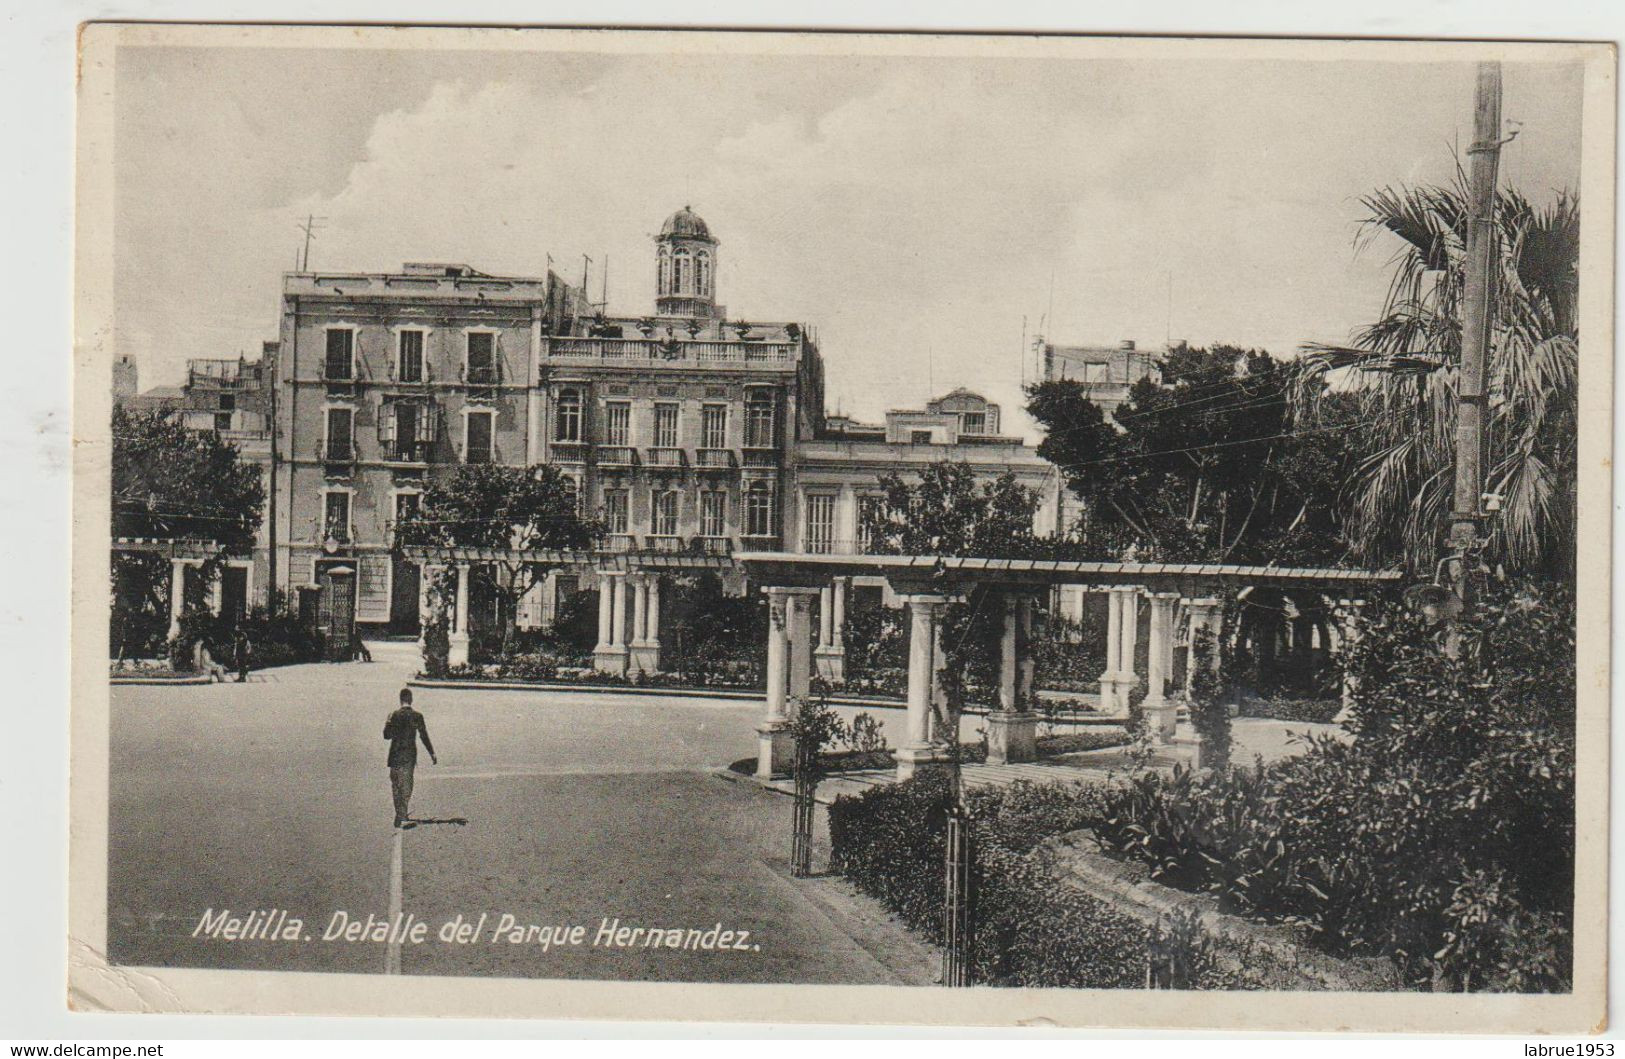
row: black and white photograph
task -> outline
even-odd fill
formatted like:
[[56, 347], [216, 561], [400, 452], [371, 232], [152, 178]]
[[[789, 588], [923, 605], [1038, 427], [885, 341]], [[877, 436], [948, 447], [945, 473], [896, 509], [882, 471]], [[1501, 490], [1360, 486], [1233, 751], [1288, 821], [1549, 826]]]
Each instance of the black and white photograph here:
[[1591, 1032], [1605, 1023], [1606, 922], [1615, 56], [1607, 44], [99, 24], [81, 30], [74, 486], [73, 916], [68, 1002], [78, 1010], [583, 1017], [1137, 1027]]

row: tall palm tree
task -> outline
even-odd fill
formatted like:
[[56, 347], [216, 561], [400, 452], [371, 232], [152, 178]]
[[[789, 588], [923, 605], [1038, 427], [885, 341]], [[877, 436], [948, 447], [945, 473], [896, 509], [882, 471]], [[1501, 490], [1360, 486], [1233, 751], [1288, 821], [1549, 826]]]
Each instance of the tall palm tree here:
[[[1397, 240], [1391, 281], [1380, 318], [1355, 332], [1352, 347], [1305, 344], [1297, 400], [1302, 421], [1311, 426], [1322, 379], [1335, 372], [1335, 390], [1353, 390], [1361, 408], [1354, 443], [1364, 455], [1347, 489], [1351, 537], [1364, 561], [1403, 560], [1422, 570], [1436, 562], [1452, 498], [1456, 409], [1469, 198], [1461, 172], [1453, 185], [1385, 188], [1361, 199], [1368, 213], [1359, 226], [1356, 247]], [[1490, 520], [1490, 558], [1513, 569], [1559, 576], [1573, 569], [1576, 483], [1578, 337], [1577, 326], [1579, 203], [1566, 191], [1541, 208], [1513, 189], [1496, 196], [1499, 265], [1494, 278], [1492, 337], [1487, 373], [1486, 492], [1500, 495], [1500, 509]]]

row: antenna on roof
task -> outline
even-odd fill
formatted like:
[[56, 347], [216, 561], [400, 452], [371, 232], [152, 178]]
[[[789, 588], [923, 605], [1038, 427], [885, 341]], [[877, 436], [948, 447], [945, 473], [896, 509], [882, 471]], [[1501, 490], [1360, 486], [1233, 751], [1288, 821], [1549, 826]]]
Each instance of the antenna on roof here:
[[298, 271], [304, 272], [308, 271], [310, 244], [315, 232], [325, 226], [318, 223], [328, 218], [309, 214], [306, 221], [302, 224], [296, 224], [297, 229], [303, 231], [305, 236], [302, 257], [299, 262]]
[[604, 258], [604, 262], [602, 280], [602, 294], [601, 309], [607, 313], [607, 286], [609, 271], [609, 257], [606, 251]]

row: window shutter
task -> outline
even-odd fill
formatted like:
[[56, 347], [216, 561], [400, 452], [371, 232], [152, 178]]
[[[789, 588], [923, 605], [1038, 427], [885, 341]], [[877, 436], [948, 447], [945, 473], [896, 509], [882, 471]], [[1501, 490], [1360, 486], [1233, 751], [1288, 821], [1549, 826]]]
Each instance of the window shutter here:
[[380, 409], [377, 425], [377, 438], [382, 443], [392, 443], [396, 436], [396, 417], [397, 405], [393, 403], [386, 403]]
[[440, 408], [434, 403], [430, 402], [423, 406], [419, 422], [420, 440], [425, 442], [432, 443], [439, 440]]

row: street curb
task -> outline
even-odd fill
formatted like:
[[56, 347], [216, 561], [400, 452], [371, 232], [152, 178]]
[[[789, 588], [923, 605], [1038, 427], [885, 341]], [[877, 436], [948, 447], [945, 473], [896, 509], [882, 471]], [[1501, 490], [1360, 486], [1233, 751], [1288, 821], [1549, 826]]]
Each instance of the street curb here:
[[[720, 699], [760, 702], [764, 700], [764, 692], [735, 689], [707, 689], [684, 687], [470, 680], [455, 680], [414, 677], [406, 681], [409, 687], [440, 689], [567, 692]], [[857, 706], [904, 710], [907, 704], [901, 700], [875, 699], [852, 696], [828, 696], [825, 701], [832, 705]], [[967, 707], [964, 712], [977, 715], [987, 712], [981, 707]]]
[[[561, 692], [722, 699], [757, 702], [764, 701], [764, 692], [735, 689], [704, 689], [687, 687], [557, 683], [479, 680], [456, 680], [416, 677], [407, 680], [407, 686], [426, 689]], [[898, 710], [907, 710], [906, 701], [842, 695], [829, 695], [824, 699], [829, 705]], [[1122, 726], [1123, 717], [1101, 715], [1066, 719], [1064, 723], [1077, 726]], [[962, 713], [972, 716], [986, 716], [992, 709], [978, 705], [967, 705]]]
[[208, 676], [164, 677], [119, 676], [110, 674], [109, 685], [184, 686], [192, 686], [213, 683]]

